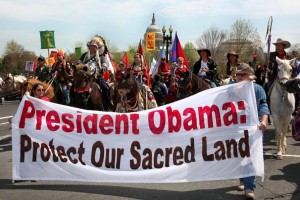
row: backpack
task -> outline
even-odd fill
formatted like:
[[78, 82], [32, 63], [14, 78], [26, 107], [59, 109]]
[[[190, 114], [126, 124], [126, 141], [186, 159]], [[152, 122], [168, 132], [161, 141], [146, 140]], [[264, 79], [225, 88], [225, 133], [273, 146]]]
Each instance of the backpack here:
[[292, 121], [291, 120], [292, 128], [292, 134], [293, 138], [297, 141], [300, 141], [300, 111], [298, 111], [296, 115]]
[[162, 84], [160, 83], [154, 83], [152, 86], [152, 92], [157, 102], [163, 102], [164, 100], [164, 94], [162, 90]]

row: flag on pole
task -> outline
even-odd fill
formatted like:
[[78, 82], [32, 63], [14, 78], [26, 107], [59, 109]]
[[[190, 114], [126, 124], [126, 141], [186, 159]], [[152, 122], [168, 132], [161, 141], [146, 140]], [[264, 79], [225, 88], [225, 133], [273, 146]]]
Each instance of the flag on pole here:
[[270, 55], [270, 51], [271, 41], [271, 34], [268, 35], [267, 44], [267, 55]]
[[111, 57], [109, 53], [109, 52], [105, 54], [106, 62], [108, 71], [109, 70], [113, 75], [115, 71], [115, 70], [113, 65], [111, 61]]
[[81, 51], [81, 47], [76, 47], [75, 50], [75, 56], [77, 60], [79, 60], [81, 56], [82, 52]]
[[123, 56], [122, 61], [124, 64], [126, 68], [130, 65], [130, 63], [128, 59], [127, 53], [125, 52]]
[[177, 62], [177, 58], [180, 57], [182, 57], [184, 60], [183, 64], [187, 66], [189, 69], [188, 63], [183, 50], [177, 34], [177, 31], [175, 34], [175, 38], [173, 44], [171, 55], [171, 61], [173, 62]]
[[150, 85], [150, 81], [149, 74], [148, 75], [149, 70], [146, 60], [144, 56], [144, 54], [142, 46], [142, 41], [141, 39], [139, 44], [137, 53], [138, 53], [140, 54], [142, 59], [142, 63], [146, 69], [144, 71], [143, 69], [144, 75], [145, 76], [147, 77], [147, 84]]
[[142, 42], [141, 39], [139, 44], [137, 54], [138, 52], [141, 56], [142, 54], [142, 62], [147, 68], [148, 70], [146, 59], [145, 59], [143, 50], [142, 46]]
[[59, 52], [55, 51], [51, 51], [50, 56], [49, 54], [49, 58], [46, 58], [46, 65], [51, 66], [56, 62], [57, 54]]
[[151, 76], [155, 74], [155, 69], [156, 63], [157, 63], [155, 59], [153, 58], [152, 60], [150, 69], [149, 74]]
[[146, 33], [146, 50], [155, 50], [155, 32], [150, 32], [152, 33]]
[[161, 62], [161, 58], [163, 57], [167, 57], [166, 56], [164, 48], [164, 46], [161, 50], [160, 54], [159, 55], [158, 60], [153, 68], [152, 67], [151, 65], [150, 74], [151, 76], [156, 74], [159, 66], [160, 66]]
[[269, 68], [269, 66], [270, 60], [269, 62], [270, 54], [271, 39], [271, 35], [272, 27], [273, 19], [271, 15], [268, 21], [266, 36], [267, 37], [268, 35], [267, 44], [267, 68]]
[[41, 49], [46, 49], [55, 48], [55, 42], [54, 35], [54, 31], [40, 31], [41, 47]]

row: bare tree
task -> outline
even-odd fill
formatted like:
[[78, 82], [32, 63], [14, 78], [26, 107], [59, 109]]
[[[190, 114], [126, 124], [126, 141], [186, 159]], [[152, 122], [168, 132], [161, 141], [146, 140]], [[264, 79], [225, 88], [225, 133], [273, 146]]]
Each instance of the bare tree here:
[[23, 73], [25, 72], [25, 65], [26, 61], [33, 61], [36, 57], [35, 53], [30, 51], [25, 50], [24, 47], [17, 43], [16, 41], [12, 40], [6, 43], [8, 44], [6, 45], [4, 54], [2, 59], [2, 63], [5, 68], [5, 72], [7, 73], [9, 72], [14, 74]]
[[249, 57], [249, 53], [251, 55], [259, 49], [263, 48], [262, 40], [261, 39], [258, 33], [256, 27], [255, 29], [250, 21], [251, 20], [241, 19], [237, 19], [231, 27], [229, 35], [229, 40], [228, 40], [224, 43], [227, 49], [228, 48], [234, 50], [242, 55], [243, 58], [246, 59], [246, 57]]
[[203, 32], [203, 33], [196, 41], [197, 46], [200, 48], [206, 48], [210, 50], [213, 58], [217, 61], [224, 57], [224, 49], [222, 45], [222, 43], [226, 40], [227, 36], [227, 31], [225, 30], [220, 30], [220, 29], [216, 27], [212, 27], [207, 30]]
[[290, 47], [290, 49], [289, 53], [293, 52], [291, 51], [295, 51], [299, 54], [297, 55], [300, 55], [300, 43], [297, 43], [293, 45]]

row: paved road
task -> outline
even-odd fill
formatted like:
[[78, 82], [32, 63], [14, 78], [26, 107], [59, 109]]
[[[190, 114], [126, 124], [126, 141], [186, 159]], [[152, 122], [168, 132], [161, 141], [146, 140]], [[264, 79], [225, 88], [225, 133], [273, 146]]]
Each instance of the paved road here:
[[[12, 156], [11, 133], [10, 124], [3, 124], [8, 119], [1, 119], [6, 116], [10, 116], [14, 114], [19, 103], [17, 102], [4, 102], [4, 105], [0, 105], [0, 194], [0, 200], [31, 199], [34, 200], [39, 199], [64, 200], [68, 199], [77, 200], [86, 199], [90, 200], [97, 199], [166, 199], [208, 199], [212, 200], [217, 199], [232, 199], [234, 200], [243, 199], [243, 193], [235, 190], [238, 180], [216, 181], [189, 183], [163, 184], [109, 184], [53, 181], [23, 182], [12, 184], [11, 180], [12, 174]], [[274, 137], [274, 127], [269, 125], [267, 130], [264, 135], [265, 180], [263, 183], [260, 177], [257, 181], [257, 187], [255, 194], [257, 199], [295, 199], [300, 199], [300, 142], [296, 142], [290, 136], [288, 139], [288, 147], [287, 156], [281, 161], [276, 160], [273, 155], [277, 147], [271, 141]]]

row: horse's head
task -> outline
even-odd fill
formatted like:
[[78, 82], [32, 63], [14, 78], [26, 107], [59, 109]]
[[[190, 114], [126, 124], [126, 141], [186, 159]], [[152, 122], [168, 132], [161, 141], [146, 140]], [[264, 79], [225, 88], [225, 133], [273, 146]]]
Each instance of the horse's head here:
[[6, 95], [13, 92], [14, 90], [14, 80], [11, 74], [7, 74], [5, 79], [3, 80], [0, 92], [0, 96]]
[[75, 88], [81, 87], [85, 87], [86, 84], [84, 84], [85, 82], [85, 80], [87, 77], [86, 71], [82, 70], [78, 70], [74, 75], [74, 78], [73, 83]]
[[276, 60], [278, 64], [278, 79], [280, 83], [280, 84], [284, 84], [287, 80], [289, 80], [292, 74], [292, 68], [293, 70], [292, 66], [294, 65], [295, 61], [295, 59], [289, 60], [281, 60], [280, 58], [276, 57]]
[[133, 95], [136, 95], [138, 91], [137, 88], [138, 90], [138, 83], [135, 78], [135, 76], [129, 73], [127, 75], [126, 73], [126, 77], [125, 75], [122, 80], [118, 83], [118, 87], [117, 88], [118, 90], [122, 90], [123, 91], [122, 94], [125, 94], [124, 91], [127, 91], [126, 94], [128, 93], [129, 95], [129, 93]]
[[117, 83], [115, 87], [116, 92], [115, 99], [116, 102], [125, 102], [129, 105], [130, 104], [135, 105], [136, 101], [137, 101], [137, 97], [139, 93], [140, 89], [139, 90], [139, 85], [136, 79], [135, 80], [135, 76], [129, 73], [124, 76], [122, 80]]

